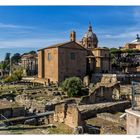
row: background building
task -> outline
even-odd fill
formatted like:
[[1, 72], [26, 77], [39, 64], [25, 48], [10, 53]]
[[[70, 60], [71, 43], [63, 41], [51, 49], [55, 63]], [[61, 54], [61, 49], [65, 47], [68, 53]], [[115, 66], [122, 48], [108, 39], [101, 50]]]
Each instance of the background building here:
[[140, 38], [138, 34], [137, 35], [136, 40], [133, 41], [129, 43], [127, 43], [123, 49], [135, 49], [140, 50]]
[[38, 61], [37, 54], [35, 53], [31, 54], [33, 53], [29, 53], [27, 54], [23, 54], [21, 57], [21, 66], [22, 66], [24, 70], [22, 71], [24, 71], [24, 75], [26, 76], [30, 76], [37, 75], [38, 69]]

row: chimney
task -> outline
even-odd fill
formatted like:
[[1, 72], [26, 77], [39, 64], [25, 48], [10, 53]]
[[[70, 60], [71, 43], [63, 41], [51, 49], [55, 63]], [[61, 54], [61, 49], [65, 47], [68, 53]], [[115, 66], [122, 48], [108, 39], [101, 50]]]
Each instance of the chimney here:
[[74, 31], [73, 30], [70, 34], [70, 41], [76, 41], [76, 32]]

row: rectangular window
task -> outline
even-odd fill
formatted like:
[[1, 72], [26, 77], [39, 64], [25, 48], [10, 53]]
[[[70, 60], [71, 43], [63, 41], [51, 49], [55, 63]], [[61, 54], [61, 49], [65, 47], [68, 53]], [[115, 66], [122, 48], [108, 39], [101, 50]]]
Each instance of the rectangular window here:
[[71, 53], [70, 56], [71, 60], [75, 60], [75, 53]]
[[48, 60], [49, 62], [52, 58], [51, 53], [48, 53]]

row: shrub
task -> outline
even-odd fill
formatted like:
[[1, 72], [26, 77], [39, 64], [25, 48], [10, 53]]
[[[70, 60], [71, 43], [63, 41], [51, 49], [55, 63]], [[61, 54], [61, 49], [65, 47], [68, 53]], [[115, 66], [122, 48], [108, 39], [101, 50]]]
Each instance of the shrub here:
[[68, 96], [71, 97], [75, 97], [80, 95], [81, 90], [83, 86], [82, 81], [80, 78], [76, 77], [71, 77], [66, 79], [62, 82], [61, 86], [62, 90], [67, 93]]
[[22, 78], [23, 73], [22, 69], [18, 69], [14, 71], [11, 76], [7, 76], [4, 80], [4, 82], [9, 82], [20, 81]]
[[13, 74], [14, 79], [19, 80], [21, 80], [23, 75], [23, 70], [22, 69], [18, 69], [14, 71]]

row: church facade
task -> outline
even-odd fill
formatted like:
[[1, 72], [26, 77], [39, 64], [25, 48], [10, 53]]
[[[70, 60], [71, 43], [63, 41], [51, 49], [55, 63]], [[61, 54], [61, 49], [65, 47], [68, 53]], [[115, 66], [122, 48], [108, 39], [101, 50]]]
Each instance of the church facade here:
[[88, 60], [86, 61], [88, 61], [87, 65], [88, 69], [87, 70], [89, 74], [96, 73], [107, 73], [111, 72], [111, 58], [109, 54], [109, 49], [105, 48], [102, 48], [98, 47], [98, 39], [96, 35], [92, 30], [92, 26], [90, 25], [89, 25], [87, 33], [86, 32], [84, 36], [80, 42], [80, 43], [83, 47], [87, 49], [88, 54], [87, 56]]
[[93, 26], [89, 25], [87, 33], [85, 34], [81, 40], [82, 41], [76, 41], [76, 32], [74, 31], [73, 30], [70, 34], [70, 41], [54, 45], [38, 50], [38, 77], [39, 79], [43, 79], [48, 83], [57, 83], [62, 82], [65, 78], [75, 76], [82, 78], [87, 75], [92, 75], [92, 73], [109, 73], [111, 70], [110, 58], [109, 54], [109, 50], [105, 48], [99, 48], [98, 45], [98, 39], [95, 33], [92, 32], [92, 27]]

